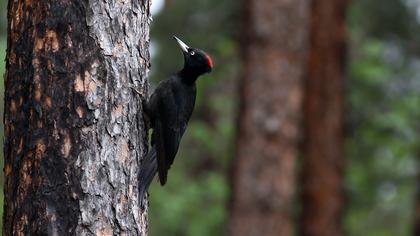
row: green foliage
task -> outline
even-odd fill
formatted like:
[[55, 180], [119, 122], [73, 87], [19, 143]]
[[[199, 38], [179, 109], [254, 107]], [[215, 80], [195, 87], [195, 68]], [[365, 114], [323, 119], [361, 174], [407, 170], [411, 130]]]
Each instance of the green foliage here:
[[[6, 24], [7, 20], [6, 16], [7, 12], [7, 0], [3, 0], [1, 1], [0, 2], [0, 38], [2, 38], [5, 34], [6, 36]], [[2, 46], [0, 46], [0, 49], [2, 49]], [[3, 43], [5, 42], [0, 42]]]
[[420, 154], [418, 148], [420, 126], [418, 122], [420, 118], [419, 110], [420, 100], [418, 77], [415, 72], [419, 69], [412, 66], [417, 57], [411, 45], [419, 43], [415, 34], [419, 29], [419, 24], [416, 20], [414, 15], [403, 1], [391, 0], [386, 2], [361, 0], [354, 3], [350, 11], [350, 18], [351, 62], [349, 66], [347, 96], [347, 113], [349, 135], [346, 142], [346, 147], [348, 159], [347, 172], [347, 188], [349, 203], [345, 223], [347, 232], [351, 235], [377, 235], [381, 236], [402, 235], [411, 235], [415, 200], [415, 190], [418, 158]]
[[397, 0], [387, 0], [385, 4], [383, 0], [359, 0], [351, 5], [351, 11], [349, 16], [350, 22], [352, 26], [352, 30], [357, 30], [366, 36], [369, 37], [385, 38], [394, 36], [401, 38], [410, 38], [410, 31], [413, 26], [413, 12], [410, 12], [407, 7], [405, 1]]
[[[179, 171], [173, 171], [171, 174], [171, 180], [165, 188], [162, 188], [156, 184], [152, 189], [151, 193], [153, 197], [151, 207], [151, 216], [156, 220], [151, 220], [151, 230], [153, 234], [158, 235], [210, 235], [222, 235], [223, 231], [222, 226], [226, 220], [225, 205], [224, 203], [228, 193], [228, 188], [225, 178], [220, 173], [209, 173], [202, 176], [196, 176], [192, 181], [190, 176]], [[177, 162], [174, 168], [182, 168]]]

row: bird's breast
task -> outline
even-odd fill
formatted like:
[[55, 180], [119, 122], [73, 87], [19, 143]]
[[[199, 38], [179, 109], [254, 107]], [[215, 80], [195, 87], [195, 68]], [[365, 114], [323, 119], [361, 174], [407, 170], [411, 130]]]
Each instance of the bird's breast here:
[[190, 118], [194, 109], [195, 102], [196, 96], [195, 90], [187, 89], [189, 88], [186, 88], [178, 90], [177, 99], [178, 107], [179, 109], [177, 113], [178, 113], [180, 125], [182, 126], [186, 125]]

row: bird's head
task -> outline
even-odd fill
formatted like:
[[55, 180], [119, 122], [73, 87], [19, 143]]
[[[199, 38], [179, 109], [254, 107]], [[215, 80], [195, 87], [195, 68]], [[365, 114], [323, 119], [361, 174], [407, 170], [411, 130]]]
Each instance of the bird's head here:
[[184, 56], [184, 70], [185, 70], [197, 76], [207, 73], [211, 72], [211, 71], [213, 67], [213, 62], [210, 56], [202, 50], [193, 48], [190, 47], [175, 36], [173, 36], [181, 48]]

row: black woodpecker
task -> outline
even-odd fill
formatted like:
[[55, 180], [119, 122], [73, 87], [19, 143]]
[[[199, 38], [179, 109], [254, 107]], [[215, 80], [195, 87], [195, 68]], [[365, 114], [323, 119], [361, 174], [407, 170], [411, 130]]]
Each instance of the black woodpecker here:
[[174, 35], [174, 38], [182, 49], [184, 60], [184, 67], [179, 72], [160, 82], [146, 105], [145, 110], [146, 114], [150, 121], [151, 128], [153, 129], [151, 144], [151, 149], [142, 164], [139, 175], [139, 199], [143, 209], [143, 202], [145, 194], [157, 171], [162, 187], [167, 181], [167, 175], [177, 153], [179, 145], [193, 111], [196, 97], [196, 81], [200, 75], [211, 72], [213, 65], [211, 57], [202, 50], [189, 47]]

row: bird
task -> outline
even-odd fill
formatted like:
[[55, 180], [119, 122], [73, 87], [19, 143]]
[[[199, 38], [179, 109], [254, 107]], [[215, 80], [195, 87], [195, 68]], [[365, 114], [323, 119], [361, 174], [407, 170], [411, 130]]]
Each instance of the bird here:
[[173, 36], [182, 51], [184, 60], [184, 65], [182, 69], [168, 78], [160, 82], [146, 104], [144, 110], [153, 131], [151, 139], [151, 148], [141, 165], [138, 177], [139, 200], [142, 208], [144, 208], [144, 198], [155, 175], [158, 173], [159, 181], [162, 186], [167, 182], [168, 171], [173, 163], [177, 153], [181, 139], [186, 129], [194, 108], [196, 97], [196, 81], [201, 75], [212, 72], [213, 66], [213, 60], [207, 53], [200, 49], [190, 47], [176, 36]]

